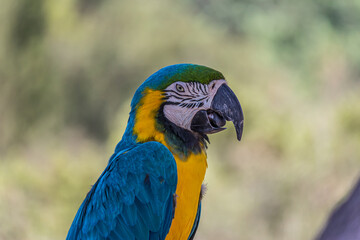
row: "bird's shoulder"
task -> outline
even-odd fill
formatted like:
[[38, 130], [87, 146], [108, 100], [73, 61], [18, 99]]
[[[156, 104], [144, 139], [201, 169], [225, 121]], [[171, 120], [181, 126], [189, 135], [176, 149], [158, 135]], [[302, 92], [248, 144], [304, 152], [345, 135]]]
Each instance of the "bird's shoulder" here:
[[164, 239], [170, 227], [174, 212], [173, 196], [176, 190], [177, 178], [176, 164], [173, 156], [169, 150], [163, 145], [157, 142], [147, 142], [113, 154], [108, 165], [86, 197], [78, 212], [70, 229], [67, 239]]
[[142, 164], [145, 168], [150, 167], [170, 168], [169, 170], [176, 170], [176, 163], [173, 155], [168, 148], [159, 142], [152, 141], [150, 142], [142, 143], [131, 149], [123, 151], [122, 153], [114, 157], [117, 165], [129, 164], [140, 165]]

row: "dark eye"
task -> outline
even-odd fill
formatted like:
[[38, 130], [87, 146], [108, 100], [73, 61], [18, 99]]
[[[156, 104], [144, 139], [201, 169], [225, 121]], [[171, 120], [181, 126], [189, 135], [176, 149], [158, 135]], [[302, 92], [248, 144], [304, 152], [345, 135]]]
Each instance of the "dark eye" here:
[[177, 84], [176, 87], [177, 91], [182, 92], [184, 92], [185, 91], [183, 86], [182, 86], [179, 84]]
[[215, 85], [215, 83], [212, 83], [211, 85], [211, 89], [214, 89]]

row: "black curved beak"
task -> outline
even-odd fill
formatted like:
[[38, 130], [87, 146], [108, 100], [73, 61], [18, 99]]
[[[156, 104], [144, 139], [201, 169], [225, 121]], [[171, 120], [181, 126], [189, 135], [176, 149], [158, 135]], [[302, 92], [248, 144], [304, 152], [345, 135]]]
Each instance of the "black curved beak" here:
[[191, 129], [196, 132], [198, 132], [203, 135], [214, 133], [224, 130], [223, 126], [226, 124], [226, 121], [232, 121], [234, 125], [236, 130], [237, 138], [240, 142], [242, 136], [243, 130], [244, 117], [242, 109], [238, 99], [232, 90], [228, 86], [225, 82], [218, 89], [215, 95], [211, 104], [211, 108], [207, 110], [201, 110], [197, 112], [192, 120], [191, 125]]

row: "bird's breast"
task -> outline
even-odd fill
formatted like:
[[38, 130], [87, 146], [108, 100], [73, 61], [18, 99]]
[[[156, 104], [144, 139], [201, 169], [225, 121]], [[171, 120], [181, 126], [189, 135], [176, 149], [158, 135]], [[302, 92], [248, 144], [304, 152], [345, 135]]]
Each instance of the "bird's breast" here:
[[198, 207], [201, 188], [202, 183], [204, 179], [207, 166], [206, 155], [205, 151], [198, 154], [192, 154], [184, 161], [175, 156], [175, 159], [177, 164], [178, 180], [176, 192], [177, 198], [174, 218], [171, 225], [170, 230], [165, 240], [187, 240], [191, 232], [196, 216]]

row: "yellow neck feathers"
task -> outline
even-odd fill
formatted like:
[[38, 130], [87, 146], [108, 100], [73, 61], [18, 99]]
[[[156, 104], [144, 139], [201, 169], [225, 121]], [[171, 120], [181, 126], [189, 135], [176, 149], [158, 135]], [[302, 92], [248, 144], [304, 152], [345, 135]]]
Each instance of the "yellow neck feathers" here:
[[165, 145], [165, 139], [164, 134], [158, 131], [156, 127], [156, 116], [160, 107], [163, 102], [163, 97], [161, 91], [156, 90], [146, 89], [144, 93], [144, 97], [142, 98], [136, 111], [134, 127], [133, 131], [136, 136], [137, 134], [137, 141], [140, 142], [156, 141], [161, 143]]
[[204, 179], [207, 166], [206, 155], [205, 150], [204, 150], [197, 154], [192, 153], [188, 155], [186, 159], [181, 159], [170, 147], [165, 140], [164, 134], [157, 129], [156, 117], [163, 100], [162, 91], [147, 89], [144, 92], [144, 96], [141, 101], [136, 112], [134, 127], [133, 131], [139, 142], [156, 141], [162, 143], [173, 153], [177, 166], [178, 180], [176, 192], [177, 196], [177, 203], [175, 211], [175, 215], [168, 236], [167, 234], [166, 240], [187, 240], [193, 226], [196, 216], [201, 188], [201, 185]]

